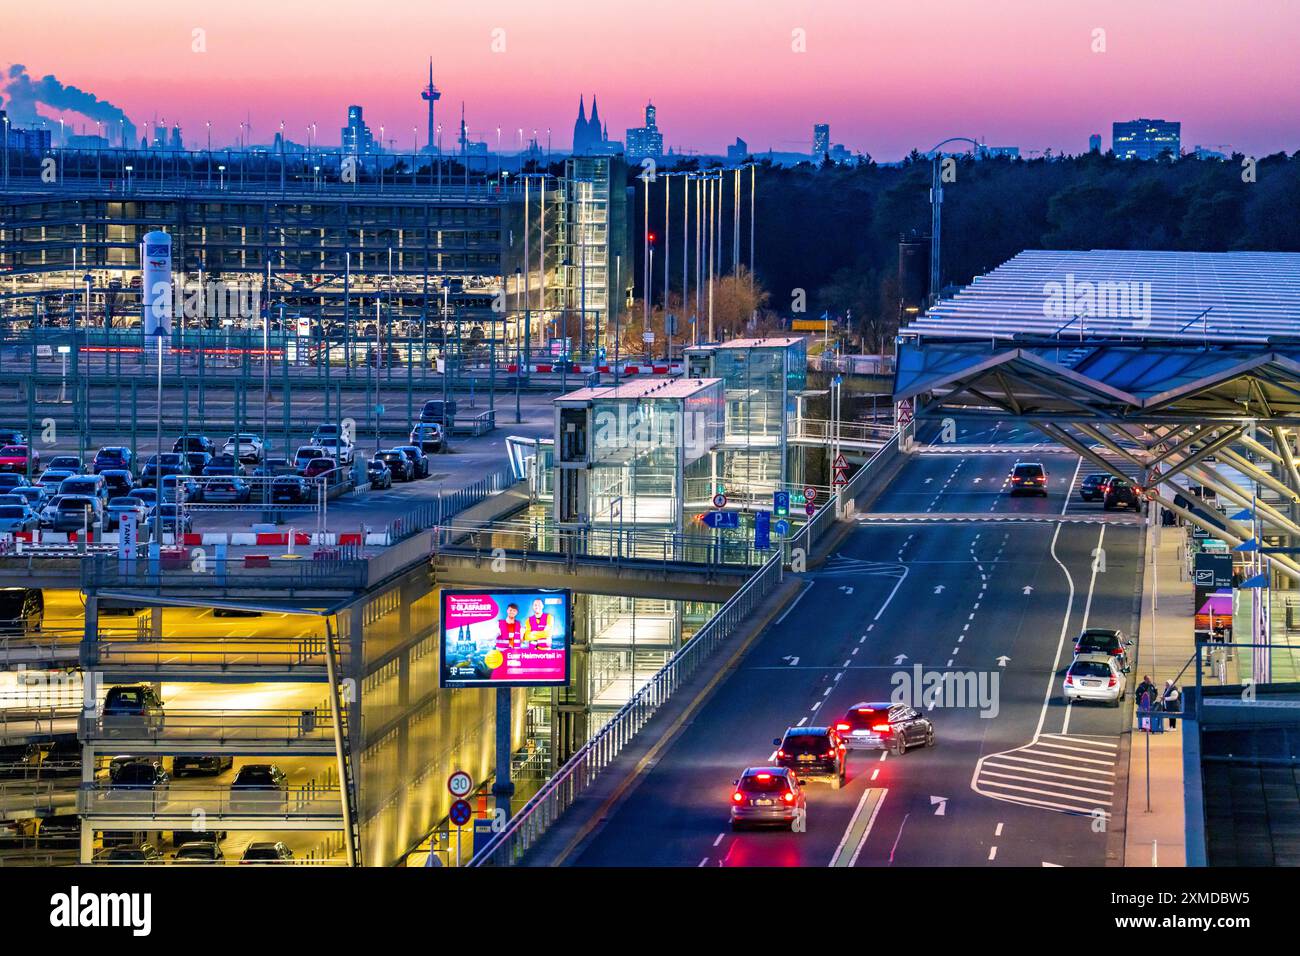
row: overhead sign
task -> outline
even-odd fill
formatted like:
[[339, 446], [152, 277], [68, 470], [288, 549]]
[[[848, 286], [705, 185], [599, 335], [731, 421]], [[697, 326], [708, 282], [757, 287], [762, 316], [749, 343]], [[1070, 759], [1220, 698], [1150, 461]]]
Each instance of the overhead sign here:
[[739, 527], [739, 512], [713, 511], [703, 515], [702, 520], [705, 525], [715, 529]]
[[725, 494], [720, 493], [713, 495], [712, 502], [714, 509], [721, 509], [725, 507], [728, 500]]
[[570, 590], [498, 589], [479, 591], [442, 591], [442, 637], [440, 649], [440, 686], [454, 688], [493, 686], [568, 686], [570, 673], [569, 640], [571, 597]]
[[448, 790], [454, 797], [462, 798], [468, 795], [473, 789], [473, 784], [472, 777], [467, 773], [463, 771], [456, 771], [448, 778]]
[[453, 824], [458, 827], [462, 827], [469, 823], [472, 818], [472, 809], [469, 803], [462, 799], [457, 799], [451, 806], [449, 814], [450, 819]]

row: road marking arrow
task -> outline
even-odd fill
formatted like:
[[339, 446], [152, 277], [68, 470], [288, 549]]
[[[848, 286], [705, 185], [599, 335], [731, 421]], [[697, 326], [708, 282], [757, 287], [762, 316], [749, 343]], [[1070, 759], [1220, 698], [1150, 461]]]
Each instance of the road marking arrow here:
[[908, 659], [908, 656], [904, 654], [901, 654], [896, 657], [894, 662], [896, 666], [901, 665], [904, 661]]
[[946, 815], [946, 805], [948, 798], [946, 797], [931, 795], [930, 800], [931, 805], [937, 807], [934, 815], [941, 816]]
[[798, 656], [786, 656], [781, 659], [786, 662], [791, 666], [797, 666], [800, 659]]
[[1031, 595], [1034, 589], [1033, 586], [1028, 586], [1028, 585], [1023, 588], [1022, 593], [1025, 595]]
[[941, 594], [945, 588], [945, 585], [940, 584], [935, 586], [933, 594]]
[[852, 595], [854, 592], [854, 588], [851, 586], [842, 586], [838, 589], [844, 592], [848, 595]]
[[1010, 659], [1007, 655], [1003, 655], [996, 658], [999, 667], [1004, 668]]

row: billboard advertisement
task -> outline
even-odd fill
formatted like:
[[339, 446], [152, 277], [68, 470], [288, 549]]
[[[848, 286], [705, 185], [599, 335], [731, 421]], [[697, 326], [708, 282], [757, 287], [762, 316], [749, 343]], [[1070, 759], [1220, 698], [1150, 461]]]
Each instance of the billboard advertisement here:
[[569, 678], [569, 633], [571, 621], [571, 593], [567, 590], [444, 590], [442, 594], [442, 636], [440, 652], [440, 687], [568, 686]]

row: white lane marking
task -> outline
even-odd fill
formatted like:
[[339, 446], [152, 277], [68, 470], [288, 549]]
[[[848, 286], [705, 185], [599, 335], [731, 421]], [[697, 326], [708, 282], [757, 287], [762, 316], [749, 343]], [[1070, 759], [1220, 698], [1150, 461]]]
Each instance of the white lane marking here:
[[950, 658], [947, 662], [945, 666], [950, 668], [953, 664], [953, 659]]
[[[1081, 625], [1079, 629], [1080, 633], [1087, 629], [1098, 571], [1099, 563], [1094, 556], [1092, 564], [1092, 572]], [[1061, 733], [1068, 734], [1069, 723], [1072, 714], [1073, 702], [1067, 698]], [[1090, 553], [1094, 555], [1102, 548], [1106, 526], [1102, 523], [1096, 549]]]
[[[888, 607], [901, 585], [905, 580], [911, 568], [905, 567], [903, 575], [900, 576], [894, 587], [874, 617], [872, 621], [878, 621]], [[875, 625], [873, 624], [868, 627], [869, 631]]]
[[[874, 792], [873, 788], [868, 788], [864, 792], [844, 832], [843, 836], [831, 858], [829, 865], [833, 865], [840, 856], [846, 845], [857, 821], [866, 803]], [[855, 866], [862, 849], [873, 828], [875, 822], [888, 791], [886, 788], [881, 792], [870, 817], [849, 862], [850, 867]]]
[[[1076, 785], [1041, 781], [1046, 786], [1049, 782], [1056, 790], [1038, 790], [1031, 788], [1014, 786], [1009, 784], [1002, 784], [986, 780], [984, 784], [1012, 789], [1044, 794], [1061, 797], [1073, 795], [1057, 792], [1061, 789], [1079, 791], [1083, 794], [1095, 794], [1108, 797], [1113, 797], [1113, 788], [1093, 788]], [[1016, 780], [1023, 782], [1035, 782], [1019, 775], [998, 773], [985, 769], [981, 777], [996, 777], [1001, 779]]]
[[850, 666], [851, 662], [851, 659], [847, 659], [842, 663], [842, 668], [846, 668]]
[[852, 649], [851, 654], [852, 656], [856, 656], [861, 648], [856, 647]]
[[1002, 835], [1004, 823], [1000, 822], [996, 825], [995, 833], [995, 837], [999, 837]]
[[950, 653], [951, 653], [955, 656], [959, 652], [960, 648], [958, 647], [954, 647]]
[[827, 687], [823, 694], [823, 697], [827, 697], [831, 693], [832, 689], [833, 688]]
[[989, 853], [988, 860], [991, 861], [995, 860], [997, 851], [997, 846], [992, 846]]
[[719, 834], [715, 840], [712, 846], [716, 847], [722, 842], [725, 837], [725, 834]]
[[888, 751], [882, 751], [879, 759], [882, 763], [887, 759]]
[[815, 713], [820, 707], [822, 702], [820, 701], [813, 705], [810, 709], [810, 711]]
[[875, 781], [879, 775], [880, 771], [880, 768], [875, 768], [872, 773], [869, 779], [872, 781]]
[[708, 861], [708, 857], [704, 857], [696, 867], [704, 867]]
[[796, 726], [800, 727], [804, 726], [809, 717], [805, 716], [800, 718], [800, 719]]
[[808, 579], [803, 588], [790, 605], [774, 623], [774, 627], [780, 625], [788, 614], [792, 612], [802, 598], [807, 592], [814, 582]]

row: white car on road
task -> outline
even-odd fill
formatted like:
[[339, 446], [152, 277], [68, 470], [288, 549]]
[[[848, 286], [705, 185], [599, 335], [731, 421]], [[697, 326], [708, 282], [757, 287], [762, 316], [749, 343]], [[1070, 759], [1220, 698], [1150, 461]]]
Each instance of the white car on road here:
[[1113, 655], [1094, 653], [1077, 655], [1068, 669], [1063, 684], [1063, 693], [1067, 702], [1082, 701], [1094, 701], [1106, 703], [1117, 708], [1126, 695], [1128, 679]]

